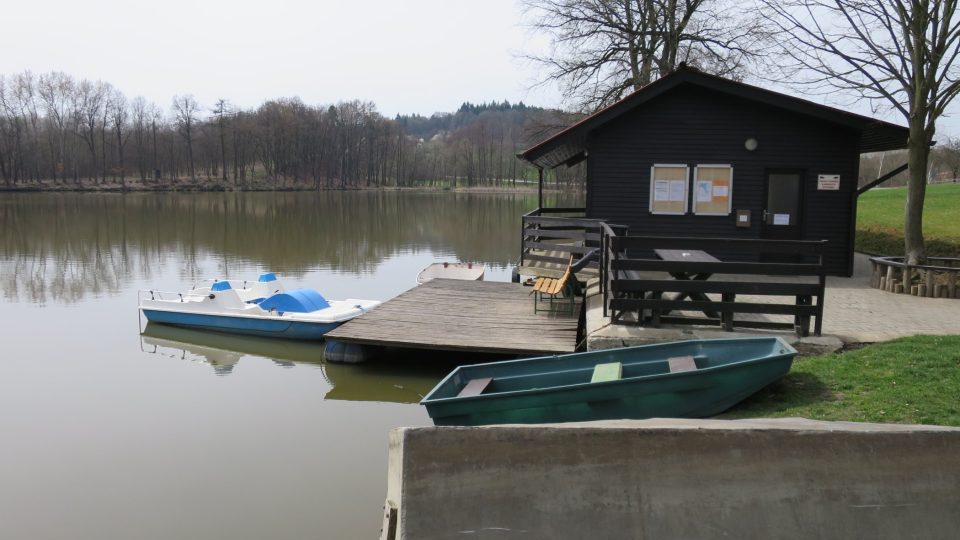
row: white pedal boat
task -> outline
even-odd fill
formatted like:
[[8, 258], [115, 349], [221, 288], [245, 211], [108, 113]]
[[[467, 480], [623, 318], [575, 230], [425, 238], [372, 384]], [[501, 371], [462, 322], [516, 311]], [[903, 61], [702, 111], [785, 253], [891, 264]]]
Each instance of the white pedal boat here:
[[482, 280], [485, 272], [485, 267], [481, 265], [470, 263], [455, 263], [443, 262], [441, 263], [433, 263], [421, 270], [417, 277], [417, 283], [422, 284], [437, 278], [446, 279], [473, 280]]
[[273, 273], [265, 273], [256, 281], [222, 280], [209, 280], [185, 293], [173, 293], [151, 290], [139, 292], [139, 308], [148, 321], [182, 327], [252, 335], [310, 340], [320, 339], [329, 331], [347, 321], [360, 316], [381, 303], [374, 300], [345, 299], [341, 301], [327, 300], [315, 290], [303, 288], [287, 290]]

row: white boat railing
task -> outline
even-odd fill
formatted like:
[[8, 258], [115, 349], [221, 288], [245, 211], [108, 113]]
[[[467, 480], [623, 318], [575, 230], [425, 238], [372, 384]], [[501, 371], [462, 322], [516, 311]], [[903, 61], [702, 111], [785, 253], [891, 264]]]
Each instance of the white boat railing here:
[[[199, 298], [205, 296], [215, 282], [225, 282], [229, 283], [231, 288], [240, 291], [246, 291], [252, 289], [258, 284], [262, 284], [262, 282], [251, 280], [206, 278], [195, 281], [187, 292], [162, 291], [155, 289], [138, 290], [138, 302], [141, 303], [144, 298], [149, 294], [150, 300], [162, 300], [169, 301], [178, 300], [182, 302], [190, 298]], [[277, 280], [279, 283], [279, 275]], [[204, 292], [196, 292], [199, 290]]]
[[[248, 285], [255, 285], [263, 282], [252, 280], [226, 279], [207, 278], [195, 281], [190, 290], [209, 288], [213, 283], [220, 282], [226, 282], [230, 284], [231, 288], [239, 290], [246, 290], [253, 287], [248, 287]], [[277, 281], [279, 281], [279, 276], [277, 276]]]
[[171, 301], [178, 300], [182, 302], [192, 299], [201, 298], [206, 295], [196, 293], [186, 292], [161, 291], [159, 290], [150, 289], [148, 290], [138, 290], [138, 304], [142, 304], [144, 299], [149, 295], [149, 300], [154, 300]]

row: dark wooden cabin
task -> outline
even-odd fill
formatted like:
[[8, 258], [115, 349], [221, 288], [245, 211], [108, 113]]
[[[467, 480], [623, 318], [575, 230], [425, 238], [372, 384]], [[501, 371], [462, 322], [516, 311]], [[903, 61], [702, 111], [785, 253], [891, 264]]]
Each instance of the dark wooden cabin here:
[[825, 263], [829, 275], [852, 274], [859, 157], [863, 153], [906, 148], [908, 132], [907, 128], [682, 67], [518, 155], [542, 170], [587, 161], [586, 217], [628, 226], [634, 235], [817, 240], [829, 240]]

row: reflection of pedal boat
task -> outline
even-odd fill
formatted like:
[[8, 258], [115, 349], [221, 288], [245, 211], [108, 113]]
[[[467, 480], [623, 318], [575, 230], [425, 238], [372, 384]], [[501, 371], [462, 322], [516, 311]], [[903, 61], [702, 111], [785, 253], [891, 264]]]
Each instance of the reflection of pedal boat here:
[[406, 365], [402, 366], [388, 364], [373, 366], [342, 365], [323, 363], [322, 348], [318, 344], [292, 340], [278, 340], [246, 336], [221, 334], [152, 323], [148, 323], [142, 333], [143, 344], [155, 348], [146, 352], [205, 362], [213, 367], [218, 375], [230, 374], [240, 359], [262, 357], [284, 367], [300, 364], [313, 364], [322, 369], [323, 375], [330, 387], [324, 399], [332, 400], [417, 403], [447, 370]]
[[322, 364], [322, 349], [319, 345], [307, 342], [291, 340], [276, 340], [238, 335], [229, 335], [160, 324], [148, 323], [142, 333], [143, 344], [154, 347], [159, 354], [161, 348], [179, 351], [176, 355], [186, 359], [202, 361], [211, 365], [218, 374], [228, 374], [239, 360], [247, 356], [259, 356], [264, 357], [283, 367], [291, 367], [297, 364]]
[[341, 301], [327, 300], [315, 290], [302, 288], [287, 291], [273, 273], [266, 273], [255, 282], [228, 280], [213, 280], [203, 286], [196, 286], [186, 293], [165, 293], [153, 290], [140, 292], [140, 308], [148, 321], [184, 327], [244, 334], [295, 339], [321, 339], [324, 334], [343, 323], [361, 315], [380, 304], [380, 301], [349, 299]]

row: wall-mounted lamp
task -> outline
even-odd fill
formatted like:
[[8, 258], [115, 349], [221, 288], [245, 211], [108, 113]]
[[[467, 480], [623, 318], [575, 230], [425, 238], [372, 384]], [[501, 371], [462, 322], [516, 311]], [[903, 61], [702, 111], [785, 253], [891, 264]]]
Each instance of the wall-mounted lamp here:
[[758, 140], [752, 137], [746, 140], [744, 144], [745, 148], [749, 151], [753, 151], [757, 149], [758, 145]]

